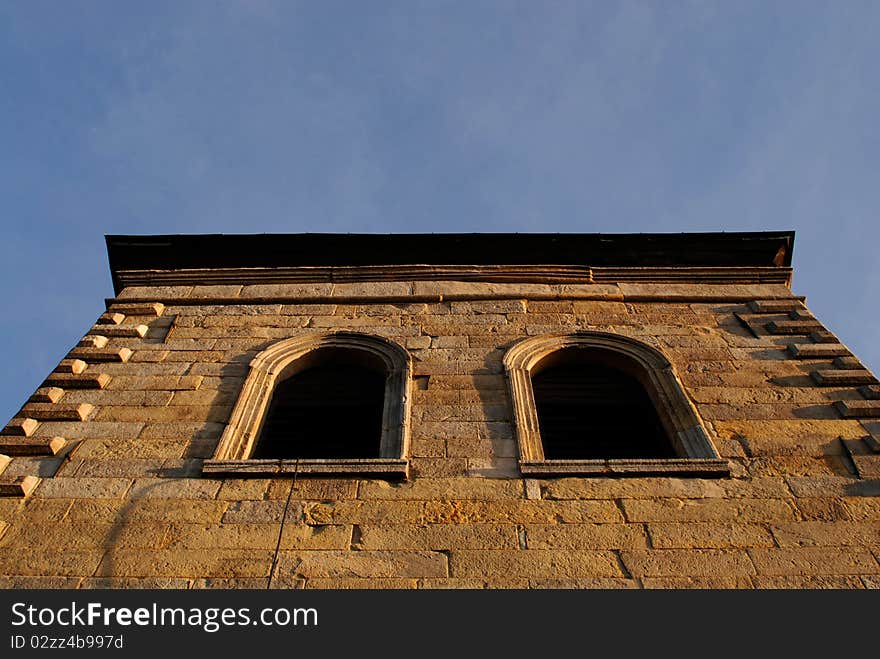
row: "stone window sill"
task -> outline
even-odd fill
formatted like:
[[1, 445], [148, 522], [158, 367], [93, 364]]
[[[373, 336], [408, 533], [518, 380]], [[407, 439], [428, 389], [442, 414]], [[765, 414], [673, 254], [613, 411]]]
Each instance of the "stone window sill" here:
[[619, 459], [597, 460], [560, 460], [520, 461], [520, 469], [523, 475], [530, 476], [576, 475], [589, 476], [634, 476], [657, 475], [706, 477], [725, 477], [730, 475], [729, 463], [725, 459], [703, 458], [675, 458], [671, 459]]
[[366, 476], [391, 479], [405, 479], [408, 474], [408, 460], [391, 458], [371, 458], [369, 459], [261, 459], [237, 460], [206, 460], [203, 464], [202, 474], [207, 475], [224, 475], [244, 477], [249, 476], [307, 476], [311, 475], [322, 476]]

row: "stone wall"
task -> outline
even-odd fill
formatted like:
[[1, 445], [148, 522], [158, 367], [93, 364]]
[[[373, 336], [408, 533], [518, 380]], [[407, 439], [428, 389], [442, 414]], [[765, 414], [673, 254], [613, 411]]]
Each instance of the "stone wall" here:
[[[5, 497], [0, 500], [0, 587], [267, 587], [291, 588], [826, 587], [861, 588], [880, 586], [880, 461], [874, 380], [784, 285], [661, 284], [525, 285], [425, 281], [421, 282], [126, 288], [5, 431], [3, 446], [12, 459], [0, 463]], [[505, 350], [524, 336], [597, 329], [634, 337], [660, 350], [672, 363], [720, 455], [730, 461], [730, 478], [605, 477], [522, 479], [502, 360]], [[411, 352], [414, 378], [411, 424], [411, 478], [405, 482], [344, 478], [205, 478], [200, 461], [212, 456], [253, 356], [278, 339], [338, 328], [386, 336]]]

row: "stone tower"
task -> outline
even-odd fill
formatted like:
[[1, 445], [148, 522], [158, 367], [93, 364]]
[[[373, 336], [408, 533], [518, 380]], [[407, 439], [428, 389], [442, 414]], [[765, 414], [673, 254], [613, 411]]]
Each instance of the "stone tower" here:
[[99, 317], [0, 435], [0, 583], [3, 587], [292, 588], [877, 587], [880, 582], [880, 405], [878, 382], [790, 289], [793, 232], [623, 235], [549, 234], [108, 236], [107, 244], [115, 294]]

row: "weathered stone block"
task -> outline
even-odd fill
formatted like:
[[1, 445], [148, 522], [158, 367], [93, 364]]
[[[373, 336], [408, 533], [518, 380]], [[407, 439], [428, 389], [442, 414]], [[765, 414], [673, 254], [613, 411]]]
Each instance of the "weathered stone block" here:
[[344, 500], [357, 498], [358, 481], [350, 479], [305, 477], [297, 479], [294, 484], [288, 479], [274, 480], [267, 493], [267, 498], [286, 499], [289, 491], [291, 500]]
[[216, 298], [220, 299], [227, 298], [237, 298], [244, 287], [237, 285], [200, 285], [194, 287], [188, 292], [187, 297], [192, 298], [207, 299]]
[[812, 332], [823, 329], [821, 323], [817, 321], [803, 320], [788, 320], [786, 321], [771, 321], [766, 324], [766, 330], [772, 334], [781, 334], [790, 335], [795, 334], [804, 335], [808, 335]]
[[832, 502], [845, 509], [846, 513], [838, 516], [837, 519], [848, 519], [861, 522], [865, 521], [874, 522], [880, 521], [880, 498], [876, 497], [869, 497], [847, 496], [840, 500]]
[[376, 550], [438, 550], [461, 549], [517, 549], [519, 545], [517, 529], [512, 525], [475, 524], [457, 525], [413, 525], [369, 526], [357, 527], [356, 535], [359, 539], [354, 543], [358, 549]]
[[641, 477], [637, 479], [603, 478], [563, 478], [540, 482], [544, 497], [548, 499], [574, 500], [581, 499], [655, 499], [668, 497], [677, 499], [732, 498], [785, 498], [791, 495], [784, 480], [780, 478], [752, 479], [747, 481], [685, 478], [653, 477]]
[[429, 336], [416, 336], [407, 338], [404, 345], [409, 349], [426, 349], [430, 347], [432, 343], [432, 338]]
[[409, 282], [377, 281], [373, 282], [344, 282], [334, 283], [330, 294], [332, 298], [379, 298], [407, 297], [413, 295], [413, 284]]
[[829, 369], [813, 371], [811, 376], [815, 383], [821, 386], [841, 386], [850, 385], [877, 384], [876, 378], [867, 370], [835, 370]]
[[623, 522], [620, 512], [614, 501], [550, 501], [516, 500], [514, 501], [446, 501], [426, 502], [422, 519], [429, 523], [498, 523], [531, 524]]
[[846, 400], [835, 402], [835, 406], [842, 416], [846, 418], [880, 418], [880, 400]]
[[769, 576], [757, 575], [752, 578], [756, 588], [769, 589], [803, 590], [808, 589], [859, 589], [864, 588], [862, 578], [851, 576]]
[[90, 338], [104, 338], [103, 345], [98, 344], [102, 342], [94, 341], [90, 344], [81, 346], [85, 348], [97, 349], [102, 348], [106, 345], [108, 337], [117, 338], [133, 338], [137, 339], [145, 337], [150, 329], [147, 325], [141, 324], [134, 324], [132, 325], [104, 325], [93, 328], [92, 332], [97, 333]]
[[397, 483], [385, 481], [361, 481], [358, 497], [365, 500], [415, 500], [432, 501], [471, 500], [483, 501], [496, 500], [515, 500], [523, 498], [523, 487], [521, 481], [486, 479], [456, 478], [442, 479], [420, 479]]
[[817, 477], [787, 476], [786, 479], [793, 493], [798, 497], [821, 497], [880, 496], [880, 482], [843, 477]]
[[[53, 522], [51, 530], [52, 542], [65, 551], [72, 550], [83, 550], [116, 547], [125, 547], [149, 549], [158, 549], [163, 541], [168, 524], [160, 522], [138, 522], [121, 519], [114, 522], [65, 519]], [[38, 524], [23, 524], [16, 527], [15, 532], [6, 538], [5, 545], [28, 551], [43, 544], [46, 536], [46, 528]]]
[[871, 400], [875, 400], [880, 399], [880, 385], [867, 385], [859, 388], [860, 394], [865, 398]]
[[779, 546], [785, 548], [811, 546], [823, 546], [827, 547], [846, 546], [860, 546], [868, 548], [880, 545], [880, 525], [857, 522], [838, 521], [840, 522], [805, 521], [788, 524], [772, 525], [771, 530]]
[[80, 422], [53, 422], [40, 425], [34, 433], [34, 437], [48, 438], [56, 436], [62, 436], [69, 440], [85, 438], [94, 438], [113, 437], [121, 440], [134, 439], [144, 428], [144, 423], [109, 423], [90, 421], [86, 423]]
[[[111, 376], [139, 376], [162, 375], [182, 375], [195, 368], [196, 365], [182, 362], [180, 363], [166, 363], [132, 362], [130, 361], [126, 363], [102, 363], [99, 368], [103, 372]], [[214, 367], [214, 364], [207, 364], [203, 366], [209, 366]]]
[[846, 465], [840, 455], [829, 455], [822, 457], [808, 457], [770, 456], [743, 460], [740, 467], [746, 471], [740, 475], [754, 478], [779, 477], [788, 475], [818, 477], [822, 478], [850, 473]]
[[190, 580], [183, 578], [128, 578], [106, 577], [89, 577], [82, 580], [79, 584], [79, 589], [97, 589], [101, 590], [112, 589], [141, 589], [145, 590], [168, 589], [187, 589], [190, 585]]
[[570, 298], [576, 300], [607, 301], [620, 300], [624, 299], [621, 287], [617, 284], [611, 283], [585, 283], [583, 284], [565, 284], [555, 287], [558, 291], [558, 297], [563, 298]]
[[59, 505], [66, 504], [67, 508], [64, 517], [72, 521], [87, 521], [113, 523], [146, 522], [179, 522], [206, 523], [219, 522], [228, 504], [226, 501], [200, 500], [150, 499], [77, 499], [69, 500], [33, 499], [32, 504], [55, 503]]
[[305, 298], [316, 298], [329, 296], [333, 287], [332, 283], [306, 283], [298, 284], [293, 283], [289, 284], [260, 284], [243, 286], [239, 297], [244, 299], [249, 298], [271, 299], [276, 298], [282, 299]]
[[185, 448], [184, 444], [178, 441], [171, 441], [153, 440], [146, 442], [134, 440], [98, 439], [85, 439], [78, 442], [76, 446], [75, 459], [84, 460], [99, 460], [104, 459], [113, 460], [126, 459], [130, 460], [149, 459], [161, 460], [182, 457]]
[[177, 478], [170, 479], [160, 478], [140, 478], [135, 480], [128, 495], [131, 499], [156, 498], [183, 499], [187, 500], [198, 499], [212, 499], [216, 497], [222, 484], [220, 481], [207, 479]]
[[467, 458], [467, 468], [466, 472], [468, 476], [483, 478], [518, 478], [520, 475], [518, 459], [512, 458], [507, 458], [494, 455], [489, 457]]
[[755, 547], [774, 547], [773, 535], [763, 526], [755, 524], [731, 523], [724, 524], [709, 522], [689, 523], [651, 523], [647, 525], [653, 548], [664, 549], [679, 549], [702, 548], [721, 549]]
[[634, 522], [733, 522], [796, 521], [796, 512], [792, 504], [782, 499], [738, 499], [734, 500], [714, 499], [660, 499], [656, 500], [624, 499], [620, 502], [627, 520]]
[[758, 300], [749, 302], [748, 306], [754, 313], [771, 313], [788, 312], [803, 309], [803, 304], [800, 300], [792, 299], [787, 300], [784, 299], [780, 300]]
[[95, 417], [95, 421], [106, 422], [125, 422], [144, 421], [149, 423], [182, 421], [197, 422], [203, 421], [224, 423], [228, 418], [231, 408], [231, 403], [226, 405], [199, 406], [179, 405], [172, 405], [164, 407], [139, 407], [118, 405], [102, 407]]
[[167, 391], [190, 390], [198, 389], [203, 379], [202, 375], [154, 375], [152, 376], [118, 376], [114, 378], [108, 389], [113, 390], [148, 391]]
[[783, 284], [733, 284], [679, 283], [639, 283], [621, 282], [619, 287], [626, 301], [635, 299], [650, 298], [665, 301], [677, 301], [686, 302], [719, 299], [790, 299], [792, 295], [791, 290]]
[[121, 313], [127, 316], [148, 316], [157, 317], [162, 315], [165, 307], [162, 303], [158, 302], [152, 303], [114, 303], [111, 307], [111, 312]]
[[530, 579], [527, 586], [505, 586], [503, 587], [541, 589], [565, 589], [569, 590], [576, 589], [599, 589], [603, 590], [622, 589], [637, 589], [641, 586], [638, 581], [634, 579], [603, 577], [591, 578], [553, 579]]
[[57, 387], [40, 387], [29, 399], [28, 403], [57, 403], [64, 395], [64, 390]]
[[468, 471], [468, 459], [460, 457], [446, 457], [442, 458], [418, 457], [412, 457], [409, 462], [411, 477], [418, 479], [447, 478], [467, 475]]
[[28, 403], [23, 407], [22, 411], [28, 418], [43, 421], [84, 421], [94, 409], [94, 406], [88, 403], [70, 404], [46, 403]]
[[[231, 503], [222, 518], [223, 524], [276, 523], [280, 524], [284, 517], [285, 501], [277, 500], [257, 500], [251, 501], [244, 500]], [[302, 508], [298, 504], [288, 507], [288, 519], [299, 521], [302, 516]]]
[[441, 335], [431, 337], [430, 347], [438, 349], [469, 348], [469, 336], [447, 336]]
[[414, 421], [431, 422], [484, 421], [488, 422], [509, 421], [510, 417], [509, 407], [505, 404], [486, 403], [481, 405], [469, 405], [465, 404], [453, 405], [414, 405], [412, 412]]
[[852, 438], [857, 438], [864, 435], [864, 429], [857, 421], [849, 420], [828, 420], [796, 419], [776, 420], [768, 419], [760, 422], [747, 420], [735, 420], [731, 421], [719, 420], [713, 421], [713, 426], [719, 436], [730, 438], [741, 436], [749, 439], [757, 437], [764, 438], [773, 438], [780, 441], [808, 439], [815, 440], [822, 438], [829, 440], [835, 440], [840, 436]]
[[272, 587], [291, 589], [302, 588], [309, 590], [315, 589], [322, 590], [328, 589], [341, 590], [384, 590], [388, 589], [397, 590], [410, 590], [419, 588], [420, 579], [410, 578], [316, 578], [303, 579], [276, 577]]
[[39, 426], [39, 422], [35, 419], [26, 417], [15, 417], [7, 424], [0, 435], [5, 436], [28, 437], [32, 436]]
[[334, 526], [330, 525], [318, 526], [297, 525], [288, 523], [284, 527], [280, 547], [284, 549], [337, 550], [346, 550], [350, 548], [352, 541], [352, 528], [348, 526]]
[[59, 364], [54, 371], [56, 373], [70, 374], [77, 375], [82, 373], [87, 367], [87, 363], [79, 359], [63, 359]]
[[214, 439], [219, 438], [226, 424], [217, 422], [187, 422], [181, 421], [174, 423], [159, 423], [139, 424], [142, 428], [139, 439], [170, 439], [174, 438], [187, 439]]
[[444, 457], [446, 454], [446, 441], [441, 439], [415, 439], [411, 441], [410, 454], [414, 457]]
[[623, 577], [616, 555], [612, 552], [604, 551], [574, 550], [500, 550], [494, 551], [454, 550], [449, 552], [449, 562], [450, 576], [457, 578], [556, 578]]
[[451, 301], [451, 313], [459, 315], [492, 314], [526, 313], [526, 300], [507, 299], [505, 300], [469, 301], [461, 302]]
[[448, 575], [447, 559], [444, 554], [432, 552], [402, 551], [305, 551], [280, 551], [276, 571], [279, 576], [300, 575], [306, 578], [404, 578], [409, 577], [420, 578], [443, 577]]
[[165, 538], [165, 548], [170, 550], [209, 549], [274, 550], [277, 545], [281, 529], [280, 524], [274, 523], [193, 524], [187, 523], [176, 523], [171, 525], [170, 531]]
[[56, 372], [48, 376], [44, 384], [48, 386], [56, 386], [66, 390], [69, 389], [102, 389], [110, 382], [111, 378], [109, 374], [101, 373], [84, 373], [80, 375], [69, 373], [62, 373]]
[[645, 548], [647, 544], [645, 531], [642, 524], [611, 524], [571, 524], [527, 525], [523, 526], [526, 549], [534, 550], [538, 549], [545, 550], [617, 549], [628, 548]]
[[91, 478], [69, 477], [57, 477], [44, 480], [35, 495], [39, 498], [84, 499], [112, 499], [124, 497], [131, 486], [132, 480], [128, 478]]
[[451, 458], [459, 457], [472, 458], [487, 458], [493, 456], [492, 444], [489, 440], [483, 439], [449, 439], [445, 441], [447, 446], [446, 455]]
[[621, 552], [621, 558], [630, 574], [637, 577], [659, 577], [702, 576], [727, 578], [733, 576], [746, 576], [755, 574], [755, 569], [746, 551], [702, 549], [681, 550], [677, 549], [657, 549], [655, 550], [625, 550]]
[[128, 299], [141, 299], [164, 300], [187, 297], [193, 286], [127, 286], [118, 294], [117, 299], [123, 300]]
[[187, 577], [191, 578], [230, 577], [252, 577], [267, 576], [272, 563], [273, 551], [267, 550], [251, 550], [207, 549], [201, 548], [190, 550], [175, 549], [150, 552], [149, 560], [145, 560], [143, 551], [124, 549], [113, 549], [105, 554], [94, 574], [99, 577]]
[[880, 573], [880, 565], [870, 552], [862, 549], [838, 547], [832, 548], [806, 547], [793, 549], [784, 548], [774, 549], [750, 549], [749, 553], [759, 575], [793, 575], [798, 576], [825, 575], [874, 574]]
[[[94, 328], [91, 330], [95, 332], [102, 331], [99, 333], [87, 335], [80, 340], [77, 345], [81, 347], [102, 348], [106, 346], [109, 340], [107, 333], [100, 330], [103, 328]], [[104, 328], [117, 328], [114, 326], [101, 326]]]
[[95, 460], [79, 459], [69, 462], [62, 475], [93, 478], [134, 478], [150, 473], [161, 472], [165, 459], [160, 458], [154, 459], [105, 459]]
[[[69, 577], [85, 577], [93, 574], [103, 555], [103, 550], [79, 551], [60, 551], [56, 545], [44, 545], [37, 547], [33, 547], [28, 551], [24, 551], [19, 547], [0, 547], [0, 564], [5, 575], [16, 575], [12, 579], [29, 576], [48, 577], [62, 576]], [[67, 583], [56, 583], [55, 587], [76, 587]]]
[[753, 582], [756, 577], [744, 576], [720, 577], [711, 577], [700, 576], [696, 577], [644, 577], [638, 580], [644, 589], [723, 589], [751, 589], [755, 587]]
[[865, 370], [865, 366], [855, 357], [851, 355], [837, 356], [833, 361], [833, 366], [837, 369]]
[[107, 325], [119, 325], [125, 318], [124, 314], [116, 312], [105, 312], [97, 319], [96, 324], [100, 326]]
[[40, 483], [41, 479], [35, 476], [25, 475], [11, 476], [3, 474], [0, 478], [0, 497], [28, 497]]
[[170, 354], [170, 351], [166, 350], [150, 350], [146, 351], [140, 350], [132, 355], [130, 359], [131, 363], [156, 363], [161, 362], [167, 358]]
[[526, 300], [527, 312], [542, 313], [572, 313], [574, 302], [570, 300], [548, 301], [542, 300]]
[[[270, 579], [267, 577], [246, 577], [244, 578], [218, 578], [196, 579], [189, 581], [190, 584], [189, 589], [240, 589], [265, 590], [269, 585]], [[287, 582], [282, 585], [276, 579], [272, 583], [272, 588], [301, 589], [303, 581], [300, 585], [296, 585], [291, 582]]]

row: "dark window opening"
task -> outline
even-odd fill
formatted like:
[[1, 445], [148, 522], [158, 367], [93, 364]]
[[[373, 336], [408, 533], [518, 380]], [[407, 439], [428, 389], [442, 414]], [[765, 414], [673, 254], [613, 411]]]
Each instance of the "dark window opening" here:
[[676, 454], [651, 399], [640, 382], [630, 374], [603, 363], [579, 359], [572, 363], [562, 363], [546, 368], [531, 377], [545, 459], [638, 459], [675, 458]]
[[259, 439], [252, 457], [258, 459], [358, 459], [379, 457], [385, 387], [385, 374], [368, 367], [331, 361], [304, 370], [279, 383], [275, 388]]

